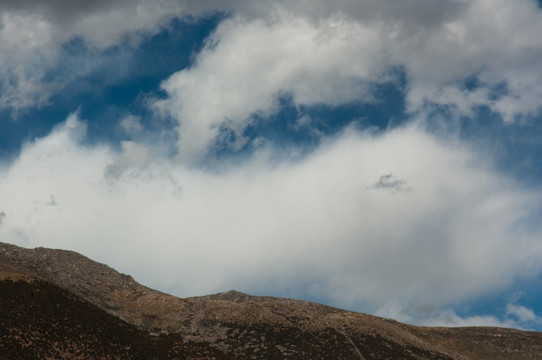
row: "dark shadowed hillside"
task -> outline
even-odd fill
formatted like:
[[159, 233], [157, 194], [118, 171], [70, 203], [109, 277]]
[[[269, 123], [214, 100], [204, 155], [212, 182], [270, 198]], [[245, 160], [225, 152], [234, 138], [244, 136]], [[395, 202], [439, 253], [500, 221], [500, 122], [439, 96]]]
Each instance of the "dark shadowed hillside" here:
[[213, 359], [433, 359], [437, 360], [542, 359], [542, 334], [508, 329], [490, 328], [433, 328], [409, 326], [390, 320], [303, 301], [266, 297], [256, 297], [233, 291], [208, 296], [180, 299], [142, 286], [129, 277], [74, 252], [46, 249], [27, 249], [0, 243], [0, 320], [0, 355], [7, 359], [47, 358], [64, 359], [89, 359], [93, 358], [116, 359]]
[[178, 335], [149, 336], [149, 334], [107, 313], [96, 306], [51, 283], [15, 275], [11, 276], [4, 272], [0, 281], [0, 359], [150, 359], [232, 359], [206, 345], [194, 343], [184, 343]]

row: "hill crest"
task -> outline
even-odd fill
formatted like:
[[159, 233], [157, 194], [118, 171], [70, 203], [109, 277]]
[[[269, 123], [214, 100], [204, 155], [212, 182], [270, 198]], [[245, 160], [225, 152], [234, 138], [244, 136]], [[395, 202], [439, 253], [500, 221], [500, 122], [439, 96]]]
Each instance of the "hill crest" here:
[[219, 352], [238, 359], [327, 359], [331, 358], [352, 359], [438, 359], [447, 360], [542, 359], [542, 334], [509, 329], [491, 328], [435, 328], [411, 326], [391, 320], [300, 300], [253, 296], [232, 290], [224, 293], [181, 299], [140, 285], [132, 278], [74, 252], [41, 248], [27, 249], [0, 242], [0, 280], [5, 283], [9, 281], [42, 281], [58, 287], [135, 327], [152, 337], [177, 336], [185, 343], [201, 343]]

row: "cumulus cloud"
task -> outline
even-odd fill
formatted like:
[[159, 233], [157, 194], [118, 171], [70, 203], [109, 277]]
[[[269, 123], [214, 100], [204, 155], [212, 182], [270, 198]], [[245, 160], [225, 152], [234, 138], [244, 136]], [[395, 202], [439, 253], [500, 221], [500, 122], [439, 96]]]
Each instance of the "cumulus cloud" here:
[[142, 133], [144, 129], [141, 123], [141, 117], [130, 114], [122, 118], [119, 122], [118, 126], [121, 131], [130, 136], [136, 136]]
[[542, 77], [539, 60], [542, 55], [542, 13], [534, 1], [521, 0], [516, 2], [481, 0], [431, 2], [419, 0], [404, 2], [344, 1], [331, 5], [320, 2], [306, 6], [284, 2], [274, 2], [265, 6], [266, 15], [257, 7], [239, 8], [235, 15], [223, 21], [199, 54], [193, 66], [173, 75], [162, 84], [170, 98], [157, 102], [157, 107], [178, 121], [180, 138], [178, 145], [181, 158], [200, 157], [208, 151], [220, 135], [219, 129], [224, 125], [240, 136], [256, 114], [264, 116], [277, 111], [277, 98], [288, 95], [296, 106], [326, 105], [331, 107], [351, 103], [371, 103], [379, 100], [375, 89], [377, 84], [392, 83], [403, 86], [394, 76], [398, 68], [405, 72], [407, 81], [404, 90], [408, 112], [414, 114], [445, 106], [456, 116], [474, 116], [476, 109], [485, 106], [508, 122], [539, 115]]
[[[523, 225], [540, 203], [540, 194], [529, 192], [490, 170], [467, 150], [442, 143], [418, 129], [408, 126], [377, 137], [349, 130], [305, 157], [268, 162], [269, 154], [261, 154], [240, 164], [227, 166], [218, 171], [186, 167], [165, 159], [149, 159], [144, 148], [127, 141], [119, 153], [105, 146], [88, 147], [84, 141], [84, 124], [73, 115], [49, 135], [26, 145], [17, 160], [3, 170], [0, 179], [0, 199], [5, 215], [0, 231], [2, 240], [21, 245], [74, 249], [131, 274], [144, 283], [183, 296], [202, 294], [233, 288], [256, 293], [268, 293], [327, 300], [372, 312], [391, 300], [406, 304], [431, 303], [438, 307], [505, 287], [518, 276], [540, 271], [540, 230]], [[374, 181], [386, 173], [396, 173], [408, 178], [413, 190], [398, 196], [387, 191], [374, 191]], [[50, 206], [52, 193], [57, 206]]]
[[68, 69], [64, 68], [61, 76], [51, 79], [51, 73], [63, 60], [62, 46], [75, 39], [80, 39], [92, 49], [98, 50], [123, 43], [128, 43], [136, 46], [143, 35], [152, 34], [168, 24], [173, 17], [182, 15], [183, 5], [173, 0], [154, 1], [150, 3], [145, 1], [46, 1], [24, 0], [22, 1], [3, 1], [0, 5], [0, 109], [12, 109], [15, 113], [24, 109], [46, 105], [51, 95], [58, 91], [68, 82], [88, 71], [89, 59], [78, 59], [79, 63]]
[[[59, 52], [62, 45], [77, 37], [93, 48], [103, 49], [127, 41], [136, 47], [143, 34], [153, 34], [175, 17], [187, 15], [197, 16], [214, 11], [228, 12], [231, 16], [223, 21], [191, 68], [172, 76], [163, 86], [172, 99], [160, 105], [181, 123], [180, 132], [185, 141], [178, 143], [182, 153], [199, 152], [218, 135], [217, 130], [225, 122], [235, 133], [241, 133], [253, 114], [274, 112], [277, 97], [285, 93], [293, 95], [296, 104], [326, 104], [332, 106], [353, 102], [374, 102], [373, 85], [394, 80], [390, 69], [403, 69], [407, 79], [405, 94], [409, 111], [417, 112], [432, 104], [448, 106], [460, 115], [471, 116], [477, 107], [486, 106], [509, 122], [540, 114], [539, 98], [542, 94], [542, 73], [538, 61], [542, 54], [542, 12], [532, 0], [507, 1], [501, 0], [449, 0], [436, 2], [419, 0], [381, 2], [373, 0], [358, 1], [344, 0], [331, 3], [323, 1], [274, 2], [233, 1], [220, 5], [215, 2], [165, 0], [149, 2], [141, 1], [75, 1], [67, 2], [24, 0], [1, 2], [0, 7], [0, 73], [2, 94], [0, 107], [19, 109], [45, 104], [49, 96], [63, 86], [63, 81], [45, 82], [47, 72], [60, 62]], [[464, 86], [469, 79], [476, 79], [474, 89]], [[198, 141], [190, 140], [198, 133]]]
[[523, 322], [540, 321], [541, 319], [535, 315], [534, 311], [525, 307], [521, 305], [513, 304], [508, 304], [506, 309], [507, 313], [507, 314], [515, 316], [517, 319]]
[[281, 15], [280, 19], [272, 23], [235, 17], [222, 22], [205, 47], [198, 55], [195, 66], [172, 75], [162, 86], [170, 97], [156, 102], [156, 107], [180, 121], [180, 139], [178, 145], [181, 158], [190, 158], [204, 155], [212, 143], [219, 135], [221, 126], [225, 126], [236, 134], [241, 135], [254, 114], [266, 116], [276, 111], [278, 106], [277, 101], [281, 95], [292, 95], [294, 103], [307, 105], [322, 104], [337, 105], [357, 101], [375, 102], [370, 85], [394, 80], [385, 68], [379, 69], [383, 54], [375, 48], [380, 40], [378, 32], [361, 24], [350, 21], [342, 17], [333, 17], [314, 24], [302, 18]]
[[522, 293], [517, 293], [510, 302], [506, 305], [506, 315], [511, 318], [520, 323], [525, 324], [525, 327], [530, 328], [542, 324], [542, 316], [538, 315], [531, 309], [518, 303], [522, 296]]
[[25, 16], [0, 13], [0, 108], [8, 108], [18, 109], [41, 104], [48, 99], [44, 94], [53, 90], [49, 88], [54, 85], [46, 84], [41, 81], [45, 74], [45, 69], [41, 63], [51, 63], [55, 54], [48, 48], [52, 41], [50, 31], [51, 25], [36, 15], [32, 16]]
[[[542, 42], [532, 35], [542, 30], [542, 14], [535, 1], [520, 1], [516, 2], [476, 0], [466, 2], [466, 8], [458, 17], [444, 21], [435, 32], [419, 32], [420, 38], [406, 39], [407, 50], [397, 55], [405, 55], [405, 63], [409, 71], [410, 89], [407, 97], [410, 110], [415, 110], [423, 106], [425, 101], [443, 105], [451, 105], [459, 114], [469, 116], [474, 107], [484, 105], [501, 115], [505, 121], [512, 122], [518, 116], [529, 116], [540, 112], [540, 106], [536, 99], [540, 98], [541, 90], [536, 84], [540, 81], [542, 73], [536, 64], [542, 50]], [[478, 88], [468, 90], [463, 84], [470, 76], [478, 79]], [[507, 89], [500, 95], [494, 90], [503, 84]]]

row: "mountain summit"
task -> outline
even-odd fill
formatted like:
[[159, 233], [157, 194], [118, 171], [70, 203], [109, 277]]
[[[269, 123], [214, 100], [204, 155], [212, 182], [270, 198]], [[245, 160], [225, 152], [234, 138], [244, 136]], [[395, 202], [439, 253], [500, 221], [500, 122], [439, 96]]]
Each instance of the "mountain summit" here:
[[143, 286], [130, 277], [74, 252], [41, 248], [27, 249], [0, 242], [0, 359], [92, 359], [96, 358], [113, 359], [361, 359], [493, 360], [498, 359], [516, 360], [542, 359], [542, 333], [488, 327], [448, 328], [417, 327], [365, 314], [357, 313], [305, 301], [253, 296], [234, 291], [199, 297], [181, 299]]

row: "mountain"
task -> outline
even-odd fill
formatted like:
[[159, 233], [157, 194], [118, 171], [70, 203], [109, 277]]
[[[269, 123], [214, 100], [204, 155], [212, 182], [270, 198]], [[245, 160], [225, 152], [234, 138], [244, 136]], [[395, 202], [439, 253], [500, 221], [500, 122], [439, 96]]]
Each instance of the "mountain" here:
[[234, 291], [212, 295], [181, 299], [140, 285], [130, 277], [74, 252], [41, 248], [31, 250], [0, 242], [0, 359], [96, 359], [285, 359], [416, 359], [449, 360], [542, 359], [542, 333], [488, 327], [446, 328], [417, 327], [365, 314], [352, 312], [310, 302], [270, 297], [257, 297]]

